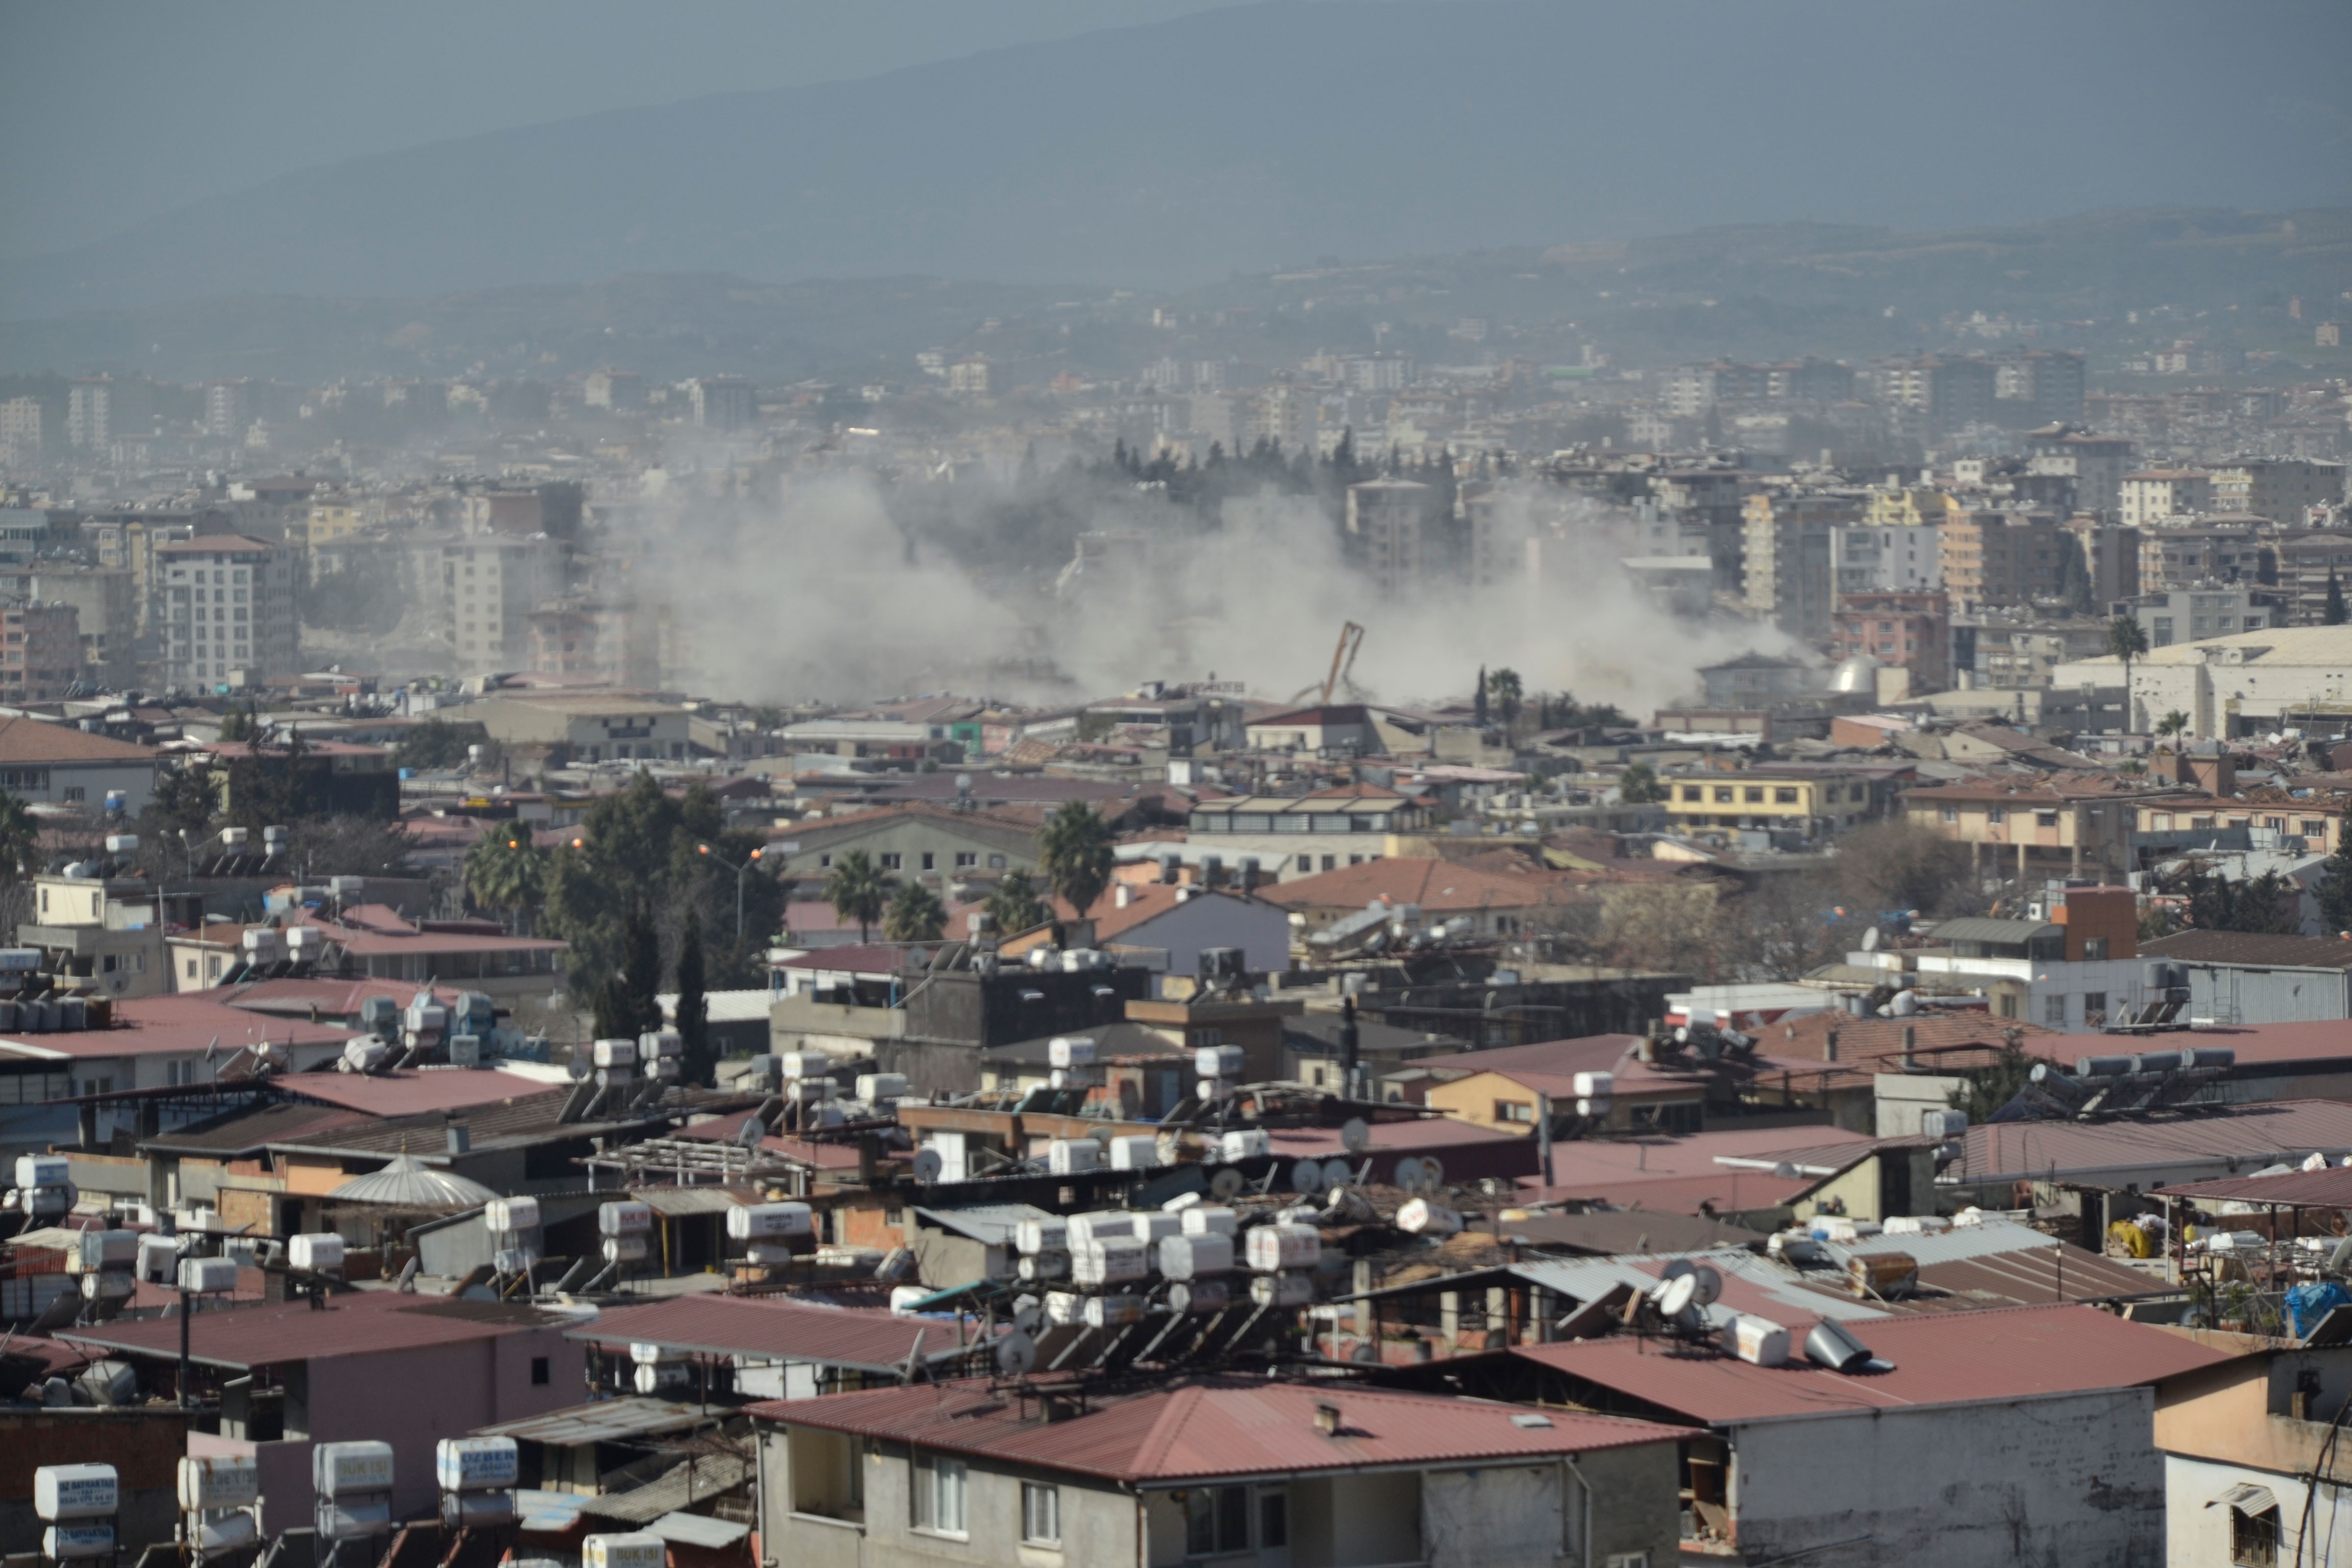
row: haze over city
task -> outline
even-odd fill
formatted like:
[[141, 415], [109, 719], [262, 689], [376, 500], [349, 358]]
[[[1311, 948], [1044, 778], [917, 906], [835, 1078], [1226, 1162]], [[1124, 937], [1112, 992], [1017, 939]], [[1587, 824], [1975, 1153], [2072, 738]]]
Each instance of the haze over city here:
[[1, 10], [0, 754], [0, 1557], [131, 1568], [822, 1568], [835, 1564], [1272, 1568], [2304, 1564], [2351, 1546], [2352, 1214], [2352, 15], [2336, 0], [1245, 0], [309, 5], [24, 2]]

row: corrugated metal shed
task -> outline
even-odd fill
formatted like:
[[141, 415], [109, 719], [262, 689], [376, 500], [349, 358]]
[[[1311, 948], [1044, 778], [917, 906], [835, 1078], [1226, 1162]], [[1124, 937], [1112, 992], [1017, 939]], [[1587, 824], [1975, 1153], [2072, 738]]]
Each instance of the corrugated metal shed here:
[[664, 1435], [730, 1415], [732, 1410], [635, 1396], [597, 1401], [476, 1430], [475, 1436], [502, 1436], [564, 1447]]
[[646, 1485], [625, 1491], [584, 1498], [580, 1508], [583, 1514], [642, 1525], [743, 1487], [755, 1471], [754, 1462], [748, 1458], [731, 1454], [706, 1456], [681, 1464]]
[[2069, 1305], [1918, 1314], [1855, 1326], [1852, 1331], [1894, 1370], [1849, 1377], [1801, 1361], [1778, 1369], [1757, 1366], [1728, 1355], [1691, 1354], [1625, 1337], [1520, 1347], [1507, 1352], [1702, 1423], [1722, 1426], [1854, 1410], [2007, 1402], [2052, 1394], [2137, 1386], [2231, 1359], [2230, 1355], [2153, 1326], [2130, 1322], [2098, 1309]]
[[[1388, 1466], [1465, 1466], [1494, 1461], [1526, 1460], [1679, 1439], [1680, 1430], [1637, 1421], [1490, 1403], [1447, 1395], [1231, 1377], [1203, 1377], [1129, 1394], [1092, 1395], [1087, 1412], [1048, 1423], [1039, 1402], [977, 1382], [913, 1386], [751, 1406], [753, 1415], [777, 1422], [915, 1442], [923, 1447], [1133, 1482], [1182, 1482], [1265, 1475], [1316, 1474]], [[1317, 1406], [1328, 1404], [1339, 1407], [1339, 1431], [1330, 1436], [1317, 1429]]]
[[1059, 1218], [1052, 1212], [1024, 1203], [963, 1205], [947, 1210], [919, 1206], [915, 1212], [928, 1223], [988, 1245], [1011, 1245], [1017, 1226], [1024, 1220]]

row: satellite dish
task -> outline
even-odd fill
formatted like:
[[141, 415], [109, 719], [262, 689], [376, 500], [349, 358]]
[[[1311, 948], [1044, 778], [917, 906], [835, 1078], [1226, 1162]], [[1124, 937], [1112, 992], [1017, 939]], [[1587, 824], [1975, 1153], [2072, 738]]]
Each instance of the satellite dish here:
[[1004, 1374], [1015, 1376], [1024, 1375], [1034, 1369], [1037, 1359], [1037, 1351], [1034, 1340], [1027, 1333], [1016, 1329], [999, 1339], [995, 1350], [995, 1360], [998, 1370]]
[[1406, 1193], [1417, 1193], [1422, 1190], [1425, 1179], [1423, 1163], [1419, 1157], [1406, 1156], [1397, 1161], [1392, 1174], [1393, 1184]]
[[1360, 1118], [1350, 1118], [1341, 1128], [1340, 1136], [1343, 1148], [1352, 1153], [1360, 1153], [1370, 1146], [1370, 1132], [1368, 1124]]
[[1711, 1266], [1699, 1264], [1693, 1269], [1690, 1277], [1696, 1281], [1696, 1288], [1693, 1305], [1702, 1308], [1711, 1305], [1721, 1296], [1723, 1281], [1720, 1272]]
[[927, 1185], [939, 1182], [943, 1171], [943, 1159], [936, 1149], [926, 1147], [916, 1152], [913, 1160], [913, 1173], [918, 1181]]
[[1423, 1179], [1427, 1190], [1434, 1191], [1444, 1186], [1444, 1169], [1441, 1159], [1434, 1155], [1422, 1156]]
[[1352, 1179], [1353, 1172], [1346, 1161], [1334, 1157], [1324, 1162], [1322, 1173], [1322, 1183], [1326, 1191], [1346, 1186]]
[[1881, 935], [1879, 928], [1874, 925], [1864, 932], [1861, 943], [1862, 950], [1867, 952], [1876, 951], [1880, 944]]
[[1694, 1304], [1698, 1287], [1695, 1274], [1686, 1273], [1664, 1282], [1654, 1297], [1660, 1314], [1670, 1319], [1678, 1318]]
[[1192, 1290], [1188, 1282], [1172, 1282], [1168, 1288], [1166, 1299], [1170, 1311], [1176, 1316], [1183, 1316], [1189, 1313], [1192, 1298]]
[[1314, 1160], [1304, 1159], [1297, 1162], [1292, 1172], [1291, 1188], [1299, 1194], [1311, 1196], [1320, 1191], [1324, 1184], [1322, 1166]]
[[1670, 1281], [1696, 1272], [1696, 1265], [1687, 1258], [1678, 1258], [1670, 1261], [1661, 1269], [1659, 1278], [1664, 1281]]
[[740, 1146], [746, 1149], [757, 1148], [765, 1139], [768, 1130], [764, 1122], [755, 1114], [747, 1118], [740, 1125], [735, 1141]]
[[1210, 1181], [1210, 1192], [1221, 1200], [1229, 1202], [1240, 1195], [1245, 1184], [1245, 1178], [1240, 1171], [1232, 1167], [1224, 1167], [1218, 1170]]
[[575, 1081], [585, 1080], [592, 1071], [592, 1064], [586, 1056], [575, 1052], [567, 1064], [567, 1070], [570, 1078]]
[[1042, 1307], [1034, 1296], [1023, 1296], [1017, 1300], [1012, 1321], [1014, 1331], [1034, 1337], [1045, 1324]]

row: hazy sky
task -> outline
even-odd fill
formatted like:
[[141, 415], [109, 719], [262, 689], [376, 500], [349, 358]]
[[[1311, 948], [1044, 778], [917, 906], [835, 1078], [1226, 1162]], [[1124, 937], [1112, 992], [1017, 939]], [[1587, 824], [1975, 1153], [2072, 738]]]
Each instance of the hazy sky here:
[[999, 47], [1165, 19], [1233, 0], [401, 0], [388, 5], [279, 0], [9, 0], [0, 6], [0, 255], [39, 254], [101, 237], [150, 215], [299, 168], [466, 134], [714, 93], [855, 78]]

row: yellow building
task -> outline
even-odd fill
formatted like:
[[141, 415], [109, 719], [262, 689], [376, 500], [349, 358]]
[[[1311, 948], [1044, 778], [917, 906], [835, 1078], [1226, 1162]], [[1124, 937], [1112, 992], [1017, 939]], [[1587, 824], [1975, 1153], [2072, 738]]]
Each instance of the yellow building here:
[[1674, 776], [1664, 782], [1664, 807], [1676, 832], [1727, 828], [1786, 829], [1814, 837], [1848, 828], [1878, 813], [1883, 804], [1872, 777], [1859, 773], [1758, 771]]
[[1863, 520], [1867, 525], [1892, 527], [1941, 524], [1958, 516], [1962, 510], [1957, 498], [1945, 490], [1929, 487], [1916, 488], [1898, 488], [1872, 492], [1865, 505]]
[[313, 549], [348, 537], [362, 527], [365, 520], [361, 508], [343, 497], [315, 500], [308, 510], [306, 538], [307, 545]]

